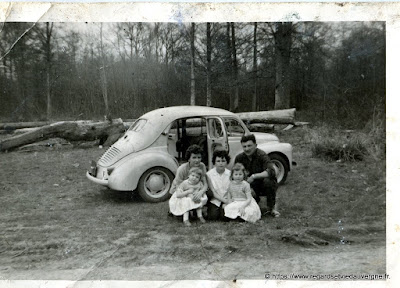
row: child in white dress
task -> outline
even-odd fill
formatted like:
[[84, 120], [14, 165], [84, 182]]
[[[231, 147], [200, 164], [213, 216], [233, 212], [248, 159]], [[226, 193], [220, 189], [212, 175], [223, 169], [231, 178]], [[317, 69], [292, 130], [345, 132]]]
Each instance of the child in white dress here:
[[248, 222], [255, 222], [261, 218], [261, 211], [257, 203], [251, 194], [251, 189], [249, 183], [245, 181], [245, 169], [243, 165], [238, 163], [233, 166], [231, 173], [231, 181], [228, 188], [228, 205], [224, 207], [225, 216], [232, 219], [239, 217]]
[[189, 174], [188, 179], [184, 180], [178, 187], [174, 194], [171, 197], [169, 201], [169, 207], [172, 214], [176, 216], [180, 216], [183, 215], [183, 222], [185, 226], [191, 226], [189, 219], [189, 211], [195, 209], [197, 214], [198, 219], [203, 223], [206, 222], [202, 215], [202, 208], [207, 202], [207, 196], [205, 192], [198, 203], [194, 202], [193, 198], [193, 194], [203, 188], [203, 184], [201, 180], [204, 175], [202, 169], [194, 167], [189, 170]]

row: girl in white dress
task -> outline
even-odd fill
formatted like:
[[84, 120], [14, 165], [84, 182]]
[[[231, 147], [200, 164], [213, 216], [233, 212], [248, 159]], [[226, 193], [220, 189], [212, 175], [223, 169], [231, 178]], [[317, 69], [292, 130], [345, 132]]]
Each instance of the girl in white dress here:
[[231, 173], [231, 181], [228, 188], [228, 200], [229, 204], [225, 206], [224, 211], [226, 217], [233, 219], [239, 217], [248, 222], [255, 222], [261, 218], [261, 211], [257, 203], [254, 199], [251, 194], [251, 189], [249, 183], [245, 181], [245, 169], [243, 165], [238, 163], [233, 166]]
[[204, 192], [199, 202], [195, 202], [193, 199], [194, 194], [199, 191], [203, 188], [203, 184], [201, 180], [203, 176], [203, 172], [201, 168], [197, 167], [192, 167], [189, 171], [189, 177], [180, 184], [175, 192], [171, 197], [169, 201], [169, 206], [170, 210], [173, 215], [178, 216], [183, 215], [183, 222], [185, 226], [191, 226], [191, 223], [189, 221], [189, 211], [195, 209], [197, 214], [198, 219], [203, 223], [206, 222], [202, 215], [202, 208], [207, 202], [207, 196]]

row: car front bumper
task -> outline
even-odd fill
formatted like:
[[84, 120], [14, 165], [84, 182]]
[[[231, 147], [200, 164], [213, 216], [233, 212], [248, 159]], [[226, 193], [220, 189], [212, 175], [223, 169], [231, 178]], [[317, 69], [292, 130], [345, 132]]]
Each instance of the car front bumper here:
[[104, 186], [108, 186], [108, 180], [104, 179], [100, 179], [93, 176], [88, 172], [90, 171], [87, 171], [86, 176], [89, 180], [97, 184], [103, 185]]

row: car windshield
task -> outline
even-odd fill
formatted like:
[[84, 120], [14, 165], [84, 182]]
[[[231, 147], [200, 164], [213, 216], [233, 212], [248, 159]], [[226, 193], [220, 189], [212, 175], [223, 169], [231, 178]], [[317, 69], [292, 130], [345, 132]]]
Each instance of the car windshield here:
[[240, 122], [236, 119], [232, 118], [225, 118], [224, 116], [224, 123], [225, 123], [228, 135], [229, 136], [233, 136], [240, 137], [244, 135], [245, 133], [245, 131], [243, 127]]
[[137, 120], [133, 123], [129, 129], [129, 131], [133, 131], [137, 132], [141, 130], [142, 130], [145, 125], [147, 121], [148, 120], [143, 119], [139, 119]]

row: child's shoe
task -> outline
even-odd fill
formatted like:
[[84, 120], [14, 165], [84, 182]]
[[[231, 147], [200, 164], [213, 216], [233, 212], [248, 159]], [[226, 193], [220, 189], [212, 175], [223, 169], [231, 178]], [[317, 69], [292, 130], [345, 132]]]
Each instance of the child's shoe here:
[[280, 217], [280, 212], [276, 211], [278, 210], [272, 209], [270, 214], [272, 215], [270, 216], [276, 217], [274, 218]]
[[267, 210], [264, 215], [270, 215], [275, 218], [279, 217], [280, 215], [280, 214], [274, 207], [272, 208], [268, 207]]
[[202, 223], [206, 223], [206, 221], [203, 217], [199, 217], [200, 222]]
[[183, 221], [184, 226], [189, 227], [191, 226], [191, 223], [187, 220], [185, 221]]

